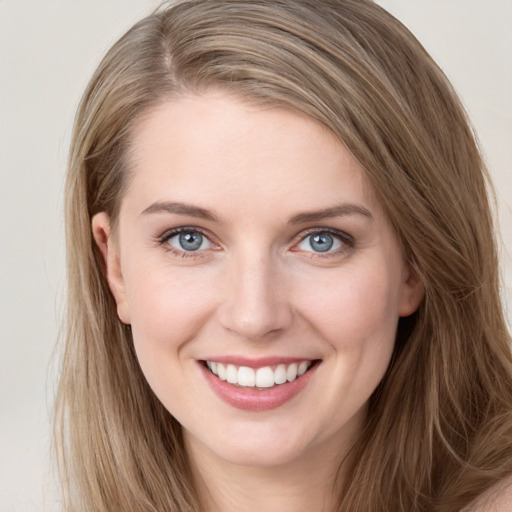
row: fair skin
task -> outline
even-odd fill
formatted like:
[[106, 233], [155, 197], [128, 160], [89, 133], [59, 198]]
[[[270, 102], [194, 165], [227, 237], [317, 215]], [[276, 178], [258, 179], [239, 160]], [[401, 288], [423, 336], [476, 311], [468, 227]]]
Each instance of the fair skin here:
[[[362, 170], [334, 135], [313, 120], [289, 111], [258, 107], [217, 90], [200, 95], [191, 95], [167, 102], [148, 114], [135, 131], [131, 156], [131, 180], [122, 201], [116, 234], [111, 233], [109, 217], [103, 212], [93, 218], [93, 233], [105, 259], [109, 284], [115, 298], [120, 319], [132, 327], [134, 343], [141, 368], [155, 394], [183, 426], [184, 437], [203, 507], [209, 511], [327, 511], [335, 509], [335, 475], [363, 425], [368, 400], [386, 371], [392, 354], [398, 318], [415, 312], [424, 292], [420, 281], [405, 262], [395, 236]], [[226, 369], [239, 376], [240, 366], [249, 380], [231, 383], [223, 379]], [[280, 381], [264, 384], [263, 375]]]
[[460, 512], [510, 512], [512, 509], [512, 477], [507, 477], [487, 490], [472, 503]]

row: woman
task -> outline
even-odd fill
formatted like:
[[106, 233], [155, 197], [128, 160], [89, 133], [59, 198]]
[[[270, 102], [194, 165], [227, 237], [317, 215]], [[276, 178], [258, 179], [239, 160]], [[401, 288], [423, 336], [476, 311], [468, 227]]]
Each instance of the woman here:
[[141, 21], [113, 46], [92, 78], [78, 111], [70, 158], [66, 196], [69, 290], [66, 348], [57, 404], [57, 433], [70, 510], [175, 511], [278, 510], [427, 511], [507, 509], [506, 491], [512, 470], [512, 356], [500, 302], [492, 223], [485, 189], [487, 176], [465, 113], [445, 77], [406, 28], [378, 6], [368, 0], [295, 1], [190, 0], [178, 3]]

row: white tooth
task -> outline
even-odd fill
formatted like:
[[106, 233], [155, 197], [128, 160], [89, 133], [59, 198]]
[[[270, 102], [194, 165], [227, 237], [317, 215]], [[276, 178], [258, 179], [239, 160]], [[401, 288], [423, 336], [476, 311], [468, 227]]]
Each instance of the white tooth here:
[[253, 387], [255, 386], [255, 373], [253, 369], [248, 367], [240, 367], [238, 373], [238, 383], [240, 386]]
[[283, 364], [281, 364], [276, 367], [276, 369], [274, 373], [274, 383], [277, 384], [282, 384], [286, 382], [287, 378], [286, 366]]
[[222, 380], [226, 380], [226, 369], [225, 365], [221, 363], [217, 363], [217, 371], [218, 377]]
[[228, 383], [235, 384], [238, 382], [238, 372], [237, 368], [233, 365], [232, 364], [228, 364], [226, 370], [226, 379]]
[[290, 381], [290, 382], [295, 380], [297, 376], [297, 364], [295, 363], [293, 363], [289, 365], [287, 369], [287, 380]]
[[207, 368], [208, 367], [211, 371], [212, 365], [212, 363], [210, 361], [206, 361]]
[[297, 374], [299, 376], [303, 375], [306, 372], [310, 365], [310, 362], [308, 361], [304, 361], [300, 363], [298, 367]]
[[274, 373], [271, 367], [265, 367], [259, 368], [256, 372], [256, 387], [262, 387], [266, 388], [274, 386]]
[[210, 362], [210, 367], [213, 374], [218, 375], [217, 367], [217, 363], [215, 362]]

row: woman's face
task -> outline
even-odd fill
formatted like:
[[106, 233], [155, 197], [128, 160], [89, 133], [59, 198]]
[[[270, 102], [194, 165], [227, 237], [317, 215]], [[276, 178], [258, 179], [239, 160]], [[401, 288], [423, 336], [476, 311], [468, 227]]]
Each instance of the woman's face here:
[[414, 312], [422, 295], [421, 285], [404, 262], [397, 240], [360, 167], [333, 134], [310, 118], [289, 111], [258, 107], [217, 91], [168, 102], [152, 112], [137, 128], [131, 158], [131, 180], [121, 203], [117, 237], [110, 237], [108, 217], [101, 213], [92, 220], [95, 237], [106, 258], [109, 283], [115, 297], [121, 321], [131, 324], [135, 348], [143, 372], [155, 394], [182, 425], [187, 445], [192, 452], [237, 464], [265, 466], [290, 462], [317, 453], [342, 454], [361, 427], [369, 397], [383, 377], [391, 357], [399, 317]]

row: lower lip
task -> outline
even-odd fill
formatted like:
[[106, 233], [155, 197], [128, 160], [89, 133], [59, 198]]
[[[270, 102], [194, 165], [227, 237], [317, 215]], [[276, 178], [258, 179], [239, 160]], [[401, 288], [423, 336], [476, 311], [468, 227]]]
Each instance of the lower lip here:
[[257, 412], [270, 410], [280, 407], [297, 395], [309, 382], [318, 365], [317, 363], [305, 373], [294, 381], [274, 386], [275, 387], [261, 389], [240, 387], [221, 380], [205, 367], [203, 363], [199, 363], [202, 371], [208, 383], [217, 396], [230, 405], [238, 409]]

